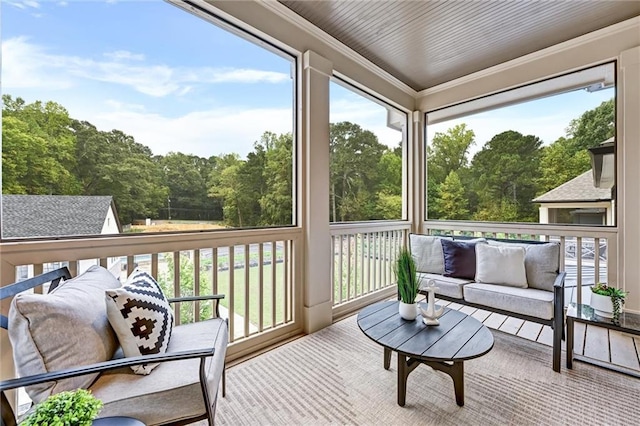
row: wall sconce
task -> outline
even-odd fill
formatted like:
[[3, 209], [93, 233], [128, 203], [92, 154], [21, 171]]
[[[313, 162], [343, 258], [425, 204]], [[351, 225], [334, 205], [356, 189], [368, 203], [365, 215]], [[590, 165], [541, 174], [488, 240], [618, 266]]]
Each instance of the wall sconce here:
[[615, 183], [615, 158], [614, 154], [615, 150], [615, 145], [614, 138], [611, 138], [597, 146], [588, 149], [591, 157], [591, 161], [593, 178], [593, 183], [596, 188], [603, 188], [608, 189], [612, 188]]

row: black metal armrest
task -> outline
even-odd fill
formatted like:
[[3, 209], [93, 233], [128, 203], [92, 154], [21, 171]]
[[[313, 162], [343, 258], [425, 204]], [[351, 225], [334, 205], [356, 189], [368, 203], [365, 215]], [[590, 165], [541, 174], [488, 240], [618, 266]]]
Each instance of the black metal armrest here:
[[554, 282], [554, 291], [555, 289], [555, 288], [559, 287], [563, 288], [565, 284], [564, 281], [566, 276], [566, 272], [559, 272]]
[[215, 317], [220, 319], [219, 305], [221, 300], [225, 298], [225, 294], [217, 294], [213, 295], [207, 295], [191, 296], [187, 296], [175, 298], [171, 298], [167, 299], [169, 303], [194, 302], [207, 301], [211, 300], [215, 300]]
[[167, 299], [169, 303], [176, 303], [194, 301], [220, 300], [225, 298], [225, 294], [217, 294], [215, 295], [209, 295], [191, 296], [187, 296], [176, 298], [169, 298]]
[[139, 365], [143, 364], [175, 361], [189, 359], [210, 357], [214, 355], [215, 349], [213, 347], [190, 351], [183, 351], [171, 353], [157, 354], [123, 358], [62, 370], [22, 377], [8, 380], [0, 382], [0, 392], [12, 389], [69, 378], [96, 373], [100, 373], [124, 367]]

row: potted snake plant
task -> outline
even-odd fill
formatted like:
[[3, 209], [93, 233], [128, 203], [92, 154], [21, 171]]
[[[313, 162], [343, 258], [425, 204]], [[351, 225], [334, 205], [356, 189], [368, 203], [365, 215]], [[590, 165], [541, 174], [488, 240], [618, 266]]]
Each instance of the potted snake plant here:
[[399, 253], [395, 264], [394, 271], [396, 276], [399, 296], [400, 300], [399, 307], [399, 313], [401, 317], [407, 320], [414, 320], [417, 316], [417, 304], [415, 300], [418, 294], [419, 286], [416, 263], [410, 252], [407, 248], [402, 248]]

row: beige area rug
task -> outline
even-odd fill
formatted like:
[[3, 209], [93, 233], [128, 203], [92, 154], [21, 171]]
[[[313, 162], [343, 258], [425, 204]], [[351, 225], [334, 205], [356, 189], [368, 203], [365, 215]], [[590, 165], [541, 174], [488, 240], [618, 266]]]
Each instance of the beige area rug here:
[[551, 347], [492, 330], [495, 338], [494, 348], [486, 355], [465, 363], [465, 407], [456, 406], [451, 378], [424, 365], [419, 366], [409, 376], [406, 406], [401, 408], [396, 402], [397, 358], [393, 354], [390, 371], [383, 368], [383, 349], [364, 335], [356, 325], [356, 317], [352, 316], [314, 334], [303, 337], [227, 370], [227, 397], [218, 399], [216, 424], [221, 425], [578, 425], [640, 425], [640, 379], [627, 376], [582, 363], [574, 363], [574, 369], [555, 373], [551, 367]]

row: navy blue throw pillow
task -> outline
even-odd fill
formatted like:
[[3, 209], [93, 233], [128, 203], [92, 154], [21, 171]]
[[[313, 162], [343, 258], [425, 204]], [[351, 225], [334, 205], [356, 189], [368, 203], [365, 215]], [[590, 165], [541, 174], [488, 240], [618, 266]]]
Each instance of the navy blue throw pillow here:
[[475, 242], [466, 242], [451, 240], [441, 239], [444, 256], [444, 276], [457, 278], [474, 279], [476, 271], [476, 263]]

